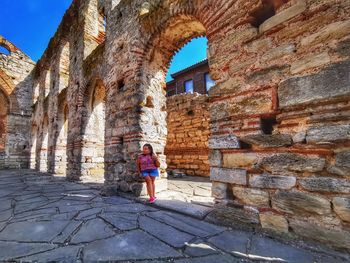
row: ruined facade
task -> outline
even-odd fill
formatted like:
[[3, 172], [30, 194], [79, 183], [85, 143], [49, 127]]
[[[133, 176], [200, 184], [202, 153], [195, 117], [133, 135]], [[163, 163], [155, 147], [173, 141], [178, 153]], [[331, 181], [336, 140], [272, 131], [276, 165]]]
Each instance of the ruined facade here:
[[[350, 50], [350, 1], [280, 0], [213, 0], [119, 1], [75, 0], [65, 15], [60, 26], [44, 54], [32, 71], [33, 63], [25, 56], [11, 50], [11, 56], [1, 58], [1, 90], [11, 106], [7, 116], [5, 156], [2, 162], [5, 167], [26, 167], [30, 166], [41, 171], [66, 175], [69, 180], [104, 178], [104, 194], [112, 194], [121, 191], [131, 191], [138, 195], [144, 187], [137, 174], [135, 160], [144, 142], [152, 143], [162, 160], [162, 181], [166, 180], [166, 157], [164, 153], [168, 134], [165, 83], [167, 68], [175, 52], [194, 37], [207, 36], [210, 74], [217, 84], [210, 90], [208, 99], [209, 121], [210, 176], [217, 205], [207, 220], [222, 220], [234, 225], [243, 224], [284, 236], [297, 236], [322, 242], [339, 249], [350, 249], [350, 132], [349, 109], [350, 88], [349, 84]], [[21, 63], [12, 64], [14, 55]]]

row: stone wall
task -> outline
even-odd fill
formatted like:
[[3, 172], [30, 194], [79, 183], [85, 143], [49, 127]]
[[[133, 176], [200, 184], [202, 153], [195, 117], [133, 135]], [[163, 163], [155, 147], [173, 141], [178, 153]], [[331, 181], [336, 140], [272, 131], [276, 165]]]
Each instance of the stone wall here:
[[167, 98], [167, 126], [168, 132], [165, 153], [167, 160], [167, 166], [169, 171], [176, 169], [188, 175], [209, 176], [209, 149], [208, 145], [209, 133], [209, 121], [208, 100], [208, 96], [195, 93], [193, 94], [184, 94], [172, 96]]
[[1, 140], [5, 143], [5, 152], [0, 163], [0, 168], [28, 168], [29, 162], [29, 158], [30, 138], [31, 134], [30, 129], [30, 123], [32, 111], [31, 105], [32, 89], [32, 70], [36, 64], [33, 61], [9, 41], [0, 36], [0, 45], [8, 50], [10, 54], [0, 54], [0, 99], [3, 108], [0, 113], [0, 124], [4, 125], [0, 130], [4, 130], [7, 134], [1, 136]]
[[[18, 98], [25, 101], [26, 107], [18, 106], [17, 114], [9, 118], [7, 150], [13, 160], [20, 160], [19, 154], [28, 155], [29, 149], [24, 143], [31, 134], [16, 131], [32, 130], [32, 167], [53, 173], [63, 154], [57, 155], [57, 141], [66, 141], [66, 177], [78, 181], [86, 171], [84, 164], [86, 121], [91, 112], [88, 106], [95, 88], [96, 79], [100, 79], [105, 88], [104, 179], [104, 194], [112, 194], [122, 190], [140, 194], [144, 186], [138, 175], [135, 161], [144, 143], [151, 143], [161, 158], [162, 178], [166, 169], [167, 120], [165, 88], [165, 76], [172, 57], [185, 44], [193, 38], [206, 35], [208, 39], [208, 58], [211, 77], [218, 84], [209, 91], [209, 120], [210, 175], [217, 204], [216, 209], [209, 215], [208, 220], [221, 220], [233, 225], [248, 224], [252, 227], [288, 237], [298, 236], [322, 242], [339, 249], [350, 249], [349, 208], [349, 165], [350, 137], [349, 106], [350, 90], [349, 81], [350, 1], [279, 0], [269, 1], [250, 0], [174, 1], [153, 1], [149, 4], [142, 0], [120, 1], [75, 0], [67, 11], [60, 26], [33, 72], [34, 97], [28, 90], [28, 85], [18, 86]], [[67, 138], [60, 138], [64, 105], [67, 105]], [[107, 24], [105, 38], [101, 31], [101, 11], [107, 17]], [[33, 111], [31, 122], [23, 117], [32, 114], [28, 106], [33, 97]], [[8, 67], [3, 63], [0, 69]]]

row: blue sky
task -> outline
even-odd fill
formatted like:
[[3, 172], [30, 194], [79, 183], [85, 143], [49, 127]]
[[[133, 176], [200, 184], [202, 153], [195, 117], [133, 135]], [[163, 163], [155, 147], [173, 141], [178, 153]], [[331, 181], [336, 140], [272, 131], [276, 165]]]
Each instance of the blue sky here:
[[[0, 27], [0, 34], [13, 43], [35, 61], [39, 60], [48, 45], [50, 39], [54, 34], [66, 10], [73, 0], [1, 0], [0, 8], [1, 12]], [[188, 44], [173, 58], [167, 77], [167, 81], [171, 80], [170, 74], [174, 73], [206, 58], [207, 38], [199, 38], [193, 40]]]

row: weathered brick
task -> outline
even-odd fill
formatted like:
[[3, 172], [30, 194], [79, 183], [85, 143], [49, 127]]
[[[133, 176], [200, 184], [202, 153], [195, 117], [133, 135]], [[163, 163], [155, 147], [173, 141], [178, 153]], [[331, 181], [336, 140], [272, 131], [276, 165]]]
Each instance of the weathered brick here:
[[267, 147], [265, 148], [273, 147], [277, 147], [288, 146], [292, 144], [291, 136], [287, 134], [274, 134], [270, 135], [262, 134], [258, 134], [254, 135], [250, 135], [246, 136], [240, 138], [240, 140], [244, 142], [262, 147]]
[[224, 154], [223, 155], [223, 167], [228, 168], [235, 168], [246, 167], [250, 167], [255, 163], [257, 162], [257, 154], [253, 153], [226, 153]]
[[326, 125], [322, 126], [310, 127], [307, 131], [306, 139], [307, 143], [324, 143], [338, 141], [342, 141], [349, 140], [350, 138], [350, 125]]

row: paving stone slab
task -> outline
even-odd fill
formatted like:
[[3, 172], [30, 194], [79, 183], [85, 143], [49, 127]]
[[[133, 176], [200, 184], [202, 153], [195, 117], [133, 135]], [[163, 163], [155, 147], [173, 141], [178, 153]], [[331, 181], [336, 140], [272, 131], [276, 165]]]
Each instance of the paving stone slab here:
[[99, 219], [94, 219], [89, 221], [83, 225], [82, 226], [79, 230], [73, 237], [70, 242], [70, 243], [75, 244], [86, 242], [90, 242], [101, 239], [107, 238], [112, 236], [115, 235], [114, 231], [101, 219], [97, 218]]
[[203, 221], [202, 221], [189, 217], [169, 212], [161, 211], [156, 212], [151, 212], [146, 214], [152, 218], [172, 226], [180, 230], [196, 236], [205, 237], [217, 234], [224, 231], [226, 229]]
[[20, 221], [18, 220], [24, 221], [22, 220], [27, 220], [35, 218], [39, 218], [44, 216], [53, 215], [57, 214], [57, 209], [55, 208], [43, 208], [45, 209], [40, 209], [16, 214], [14, 218], [15, 221]]
[[5, 241], [11, 241], [34, 242], [49, 242], [63, 230], [70, 221], [48, 221], [34, 222], [26, 221], [24, 222], [20, 222], [12, 223], [6, 226], [4, 230], [0, 234], [0, 240]]
[[86, 245], [83, 251], [83, 261], [86, 262], [127, 260], [150, 259], [172, 258], [181, 257], [181, 254], [172, 248], [153, 237], [140, 230], [135, 230], [122, 234], [121, 234], [111, 238], [94, 242]]
[[293, 246], [286, 245], [274, 240], [269, 238], [259, 237], [254, 236], [252, 240], [251, 247], [249, 254], [249, 258], [256, 260], [264, 260], [270, 262], [287, 262], [304, 263], [315, 262], [314, 256], [310, 253], [304, 250], [292, 247]]
[[126, 230], [130, 230], [138, 228], [138, 224], [137, 220], [138, 218], [138, 214], [132, 213], [119, 213], [113, 212], [115, 213], [104, 213], [99, 216], [100, 217], [107, 221], [118, 229], [126, 231]]
[[8, 209], [10, 210], [7, 210], [0, 212], [0, 222], [3, 222], [9, 220], [12, 216], [12, 209]]
[[229, 255], [212, 255], [210, 256], [194, 258], [180, 259], [173, 261], [176, 263], [213, 263], [215, 262], [220, 263], [228, 263], [245, 262], [240, 259], [236, 258], [235, 258]]
[[52, 240], [52, 242], [57, 243], [63, 243], [67, 241], [67, 240], [73, 233], [83, 222], [81, 221], [70, 221], [68, 225]]
[[97, 213], [98, 214], [103, 210], [100, 208], [90, 208], [92, 209], [85, 210], [80, 212], [75, 218], [75, 219], [80, 220], [89, 218], [93, 217], [95, 218], [97, 217]]
[[109, 204], [118, 205], [125, 204], [134, 203], [134, 202], [128, 199], [122, 197], [114, 196], [112, 197], [110, 197], [102, 198], [104, 202]]
[[200, 219], [202, 219], [212, 211], [212, 208], [195, 204], [189, 203], [183, 201], [175, 200], [162, 200], [158, 199], [155, 204], [158, 207], [169, 209], [174, 211], [194, 217]]
[[209, 255], [216, 254], [220, 253], [220, 251], [209, 244], [208, 244], [201, 240], [197, 240], [193, 242], [189, 242], [186, 246], [185, 250], [184, 251], [186, 255], [197, 257], [201, 256], [205, 256]]
[[62, 247], [49, 251], [26, 257], [21, 258], [20, 260], [26, 262], [38, 262], [36, 263], [45, 262], [53, 262], [68, 263], [72, 263], [77, 262], [79, 254], [81, 247], [77, 246], [68, 246], [66, 247]]
[[140, 228], [161, 240], [170, 245], [173, 247], [178, 248], [184, 247], [188, 242], [194, 238], [194, 236], [178, 230], [170, 226], [145, 216], [140, 216], [139, 221]]
[[9, 261], [19, 257], [23, 257], [24, 256], [33, 254], [54, 249], [56, 246], [51, 244], [47, 244], [27, 243], [5, 242], [0, 241], [0, 261], [4, 262], [5, 261]]
[[130, 213], [139, 213], [149, 211], [156, 211], [158, 210], [150, 206], [145, 205], [138, 203], [130, 203], [132, 204], [124, 205], [118, 205], [107, 207], [104, 210], [104, 212], [108, 213], [109, 212]]
[[227, 231], [225, 232], [209, 239], [208, 242], [212, 244], [216, 247], [224, 251], [244, 258], [248, 258], [247, 250], [249, 241], [252, 235], [251, 233], [240, 231]]

